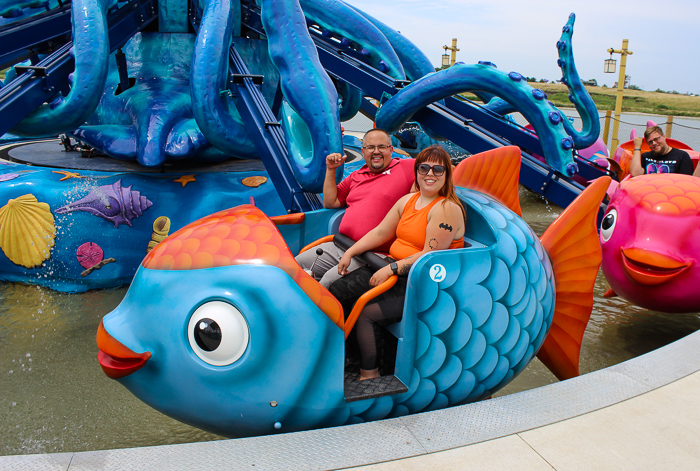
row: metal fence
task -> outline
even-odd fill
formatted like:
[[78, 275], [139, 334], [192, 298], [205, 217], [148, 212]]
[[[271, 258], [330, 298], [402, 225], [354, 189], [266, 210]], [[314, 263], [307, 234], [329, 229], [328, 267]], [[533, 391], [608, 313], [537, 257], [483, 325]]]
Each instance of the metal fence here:
[[[678, 123], [678, 118], [669, 115], [664, 122], [654, 122], [663, 129], [667, 138], [672, 138], [686, 144], [696, 150], [700, 149], [700, 121], [696, 126]], [[637, 136], [642, 137], [646, 128], [646, 124], [638, 124], [627, 122], [623, 117], [619, 122], [619, 126], [618, 139], [620, 143], [629, 140], [632, 129], [636, 129]], [[614, 124], [615, 118], [610, 118], [610, 132], [606, 144], [609, 148], [612, 140], [612, 128]], [[603, 130], [605, 125], [605, 117], [601, 117], [601, 130]], [[601, 131], [601, 138], [603, 138], [603, 131]]]
[[344, 128], [345, 132], [365, 132], [373, 128], [374, 122], [370, 119], [360, 113], [359, 112], [356, 116], [349, 120], [342, 123], [342, 125]]

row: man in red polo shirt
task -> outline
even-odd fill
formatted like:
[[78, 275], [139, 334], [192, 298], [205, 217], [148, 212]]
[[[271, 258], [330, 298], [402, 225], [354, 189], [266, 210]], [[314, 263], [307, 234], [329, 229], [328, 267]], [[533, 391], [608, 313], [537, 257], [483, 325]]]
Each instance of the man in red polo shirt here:
[[[325, 208], [334, 208], [347, 207], [338, 231], [356, 241], [380, 223], [399, 198], [410, 192], [415, 182], [414, 159], [392, 159], [393, 148], [389, 134], [382, 129], [372, 129], [365, 134], [363, 142], [362, 152], [366, 165], [353, 172], [337, 186], [335, 181], [336, 170], [346, 160], [346, 156], [336, 153], [328, 155], [326, 159], [327, 168], [323, 188], [323, 200]], [[340, 277], [336, 266], [345, 252], [332, 242], [319, 245], [324, 254], [317, 257], [315, 249], [309, 250], [299, 255], [297, 260], [301, 267], [308, 270], [313, 266], [313, 275], [323, 286], [327, 287]], [[348, 268], [349, 272], [363, 265], [354, 259]], [[393, 240], [376, 250], [387, 254]]]

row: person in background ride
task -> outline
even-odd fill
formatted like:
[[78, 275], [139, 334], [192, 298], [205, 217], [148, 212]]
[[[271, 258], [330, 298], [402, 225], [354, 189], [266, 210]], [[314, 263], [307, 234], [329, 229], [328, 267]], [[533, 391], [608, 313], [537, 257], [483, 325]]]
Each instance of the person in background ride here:
[[652, 126], [645, 129], [644, 137], [651, 151], [641, 154], [642, 138], [637, 136], [634, 140], [634, 151], [632, 160], [630, 166], [630, 173], [633, 177], [646, 174], [659, 173], [677, 173], [691, 175], [693, 174], [693, 164], [689, 155], [683, 150], [672, 148], [666, 143], [666, 139], [662, 130], [659, 126]]
[[[399, 321], [402, 316], [408, 274], [413, 263], [424, 254], [436, 250], [459, 248], [464, 246], [466, 214], [454, 191], [450, 157], [442, 147], [432, 146], [420, 152], [415, 160], [414, 169], [416, 182], [419, 192], [406, 195], [397, 201], [378, 226], [369, 232], [344, 253], [338, 265], [338, 271], [343, 277], [330, 286], [330, 291], [342, 304], [347, 318], [356, 300], [369, 289], [382, 283], [394, 274], [400, 276], [395, 286], [366, 304], [355, 325], [361, 356], [361, 380], [378, 377], [376, 328]], [[349, 273], [354, 256], [382, 246], [392, 240], [390, 255], [394, 261], [376, 272], [366, 266]]]
[[[325, 208], [334, 208], [347, 207], [338, 231], [354, 240], [359, 240], [368, 232], [379, 224], [397, 200], [408, 193], [414, 186], [414, 159], [406, 159], [392, 158], [393, 148], [390, 135], [386, 131], [377, 128], [369, 131], [364, 135], [362, 152], [366, 165], [353, 172], [338, 185], [336, 185], [336, 171], [343, 163], [347, 157], [338, 153], [329, 154], [326, 159], [327, 166], [323, 189], [323, 200]], [[345, 252], [332, 242], [326, 242], [317, 247], [323, 249], [323, 254], [317, 257], [316, 250], [312, 249], [298, 255], [296, 259], [303, 269], [308, 270], [313, 266], [313, 276], [326, 288], [339, 278], [337, 264]], [[387, 254], [392, 240], [388, 240], [376, 250]], [[350, 271], [365, 265], [360, 262], [353, 260], [352, 264], [346, 268]]]

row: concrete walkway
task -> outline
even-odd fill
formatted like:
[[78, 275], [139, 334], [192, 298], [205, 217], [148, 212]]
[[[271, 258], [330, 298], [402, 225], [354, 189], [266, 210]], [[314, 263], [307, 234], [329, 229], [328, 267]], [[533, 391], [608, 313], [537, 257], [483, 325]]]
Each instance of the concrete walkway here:
[[177, 445], [46, 455], [0, 456], [0, 470], [168, 470], [324, 470], [360, 467], [371, 470], [462, 470], [621, 470], [700, 469], [700, 331], [660, 349], [626, 362], [576, 378], [535, 389], [463, 406], [364, 424], [263, 437]]
[[555, 469], [559, 471], [622, 470], [700, 470], [700, 372], [694, 374], [663, 387], [609, 407], [550, 425], [488, 441], [445, 451], [375, 465], [363, 466], [362, 470], [372, 471], [453, 470], [496, 470], [543, 471]]

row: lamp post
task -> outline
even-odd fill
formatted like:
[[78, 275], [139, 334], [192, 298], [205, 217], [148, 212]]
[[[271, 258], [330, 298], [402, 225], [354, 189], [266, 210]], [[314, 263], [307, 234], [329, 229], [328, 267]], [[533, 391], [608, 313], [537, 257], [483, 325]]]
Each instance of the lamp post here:
[[612, 57], [612, 54], [621, 54], [621, 60], [617, 91], [615, 110], [615, 120], [613, 126], [613, 133], [610, 151], [610, 155], [613, 156], [619, 144], [618, 136], [619, 126], [625, 82], [626, 75], [625, 74], [627, 55], [633, 55], [632, 51], [628, 50], [628, 40], [624, 39], [622, 43], [622, 49], [618, 50], [613, 48], [607, 50], [610, 54], [610, 59], [605, 60], [605, 64], [604, 73], [615, 73], [615, 61]]
[[[460, 50], [457, 46], [457, 38], [452, 38], [452, 47], [443, 46], [445, 53], [443, 56], [443, 68], [454, 65], [456, 60], [456, 52]], [[451, 57], [450, 62], [451, 63], [447, 64], [447, 50], [451, 51]]]
[[450, 64], [450, 62], [449, 64], [450, 59], [449, 55], [446, 53], [442, 55], [442, 63], [441, 65], [443, 69], [448, 68]]

